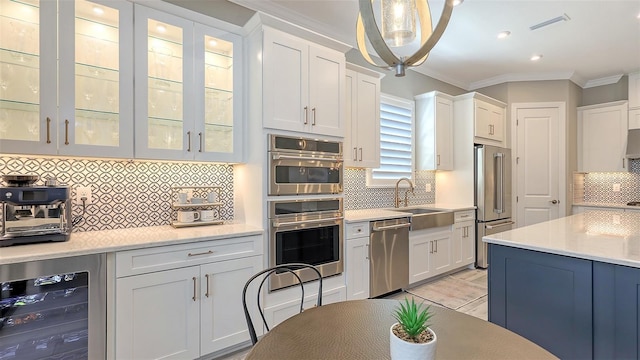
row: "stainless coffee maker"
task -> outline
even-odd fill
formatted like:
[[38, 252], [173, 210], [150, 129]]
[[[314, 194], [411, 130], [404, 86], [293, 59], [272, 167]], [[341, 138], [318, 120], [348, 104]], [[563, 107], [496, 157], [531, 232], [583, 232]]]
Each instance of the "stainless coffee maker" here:
[[36, 175], [4, 175], [2, 177], [7, 186], [0, 188], [0, 203], [2, 207], [2, 220], [0, 230], [0, 247], [19, 244], [54, 241], [65, 241], [69, 240], [72, 229], [70, 193], [69, 188], [64, 186], [56, 186], [55, 182], [47, 181], [48, 186], [36, 186], [32, 185], [40, 178]]

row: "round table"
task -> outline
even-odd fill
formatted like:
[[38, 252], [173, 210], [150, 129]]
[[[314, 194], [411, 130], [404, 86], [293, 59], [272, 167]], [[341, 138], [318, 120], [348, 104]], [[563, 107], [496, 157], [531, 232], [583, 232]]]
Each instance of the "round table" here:
[[[261, 338], [247, 355], [246, 360], [259, 359], [299, 360], [304, 359], [389, 359], [389, 328], [395, 321], [392, 315], [399, 302], [395, 300], [370, 299], [341, 302], [310, 309], [292, 317], [279, 324]], [[556, 357], [536, 344], [508, 330], [491, 323], [468, 315], [444, 308], [432, 306], [433, 315], [430, 327], [437, 333], [436, 359], [537, 359], [558, 359]]]

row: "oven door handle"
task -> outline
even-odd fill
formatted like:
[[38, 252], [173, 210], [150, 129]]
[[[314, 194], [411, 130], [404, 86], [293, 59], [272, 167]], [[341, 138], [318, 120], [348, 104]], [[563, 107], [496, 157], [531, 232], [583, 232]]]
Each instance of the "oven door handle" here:
[[397, 229], [406, 228], [410, 227], [411, 224], [409, 223], [404, 223], [400, 224], [394, 225], [380, 227], [374, 226], [372, 229], [372, 231], [381, 231]]
[[283, 155], [277, 154], [273, 154], [272, 157], [273, 160], [279, 160], [283, 159], [288, 160], [299, 160], [320, 161], [341, 162], [343, 162], [343, 159], [333, 158], [308, 157], [300, 156]]
[[276, 221], [273, 221], [272, 224], [273, 227], [276, 228], [287, 226], [297, 225], [310, 224], [328, 222], [342, 220], [345, 218], [343, 217], [336, 217], [332, 218], [319, 219], [300, 221], [290, 222], [286, 222], [280, 223]]

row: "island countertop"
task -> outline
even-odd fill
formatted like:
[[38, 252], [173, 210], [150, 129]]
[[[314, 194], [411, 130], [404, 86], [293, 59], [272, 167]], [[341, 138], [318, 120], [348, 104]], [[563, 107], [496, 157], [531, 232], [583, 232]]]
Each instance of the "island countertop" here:
[[515, 229], [483, 237], [483, 241], [489, 243], [591, 260], [633, 267], [640, 268], [640, 213], [634, 212], [620, 212], [601, 210], [603, 211], [591, 211]]

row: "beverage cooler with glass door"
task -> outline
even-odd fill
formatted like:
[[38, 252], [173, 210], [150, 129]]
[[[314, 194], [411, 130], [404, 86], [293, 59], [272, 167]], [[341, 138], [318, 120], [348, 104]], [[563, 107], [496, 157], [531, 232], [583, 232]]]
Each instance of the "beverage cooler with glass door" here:
[[106, 304], [105, 255], [99, 254], [4, 265], [0, 265], [0, 360], [61, 359], [70, 360], [81, 359], [104, 359], [106, 346]]

